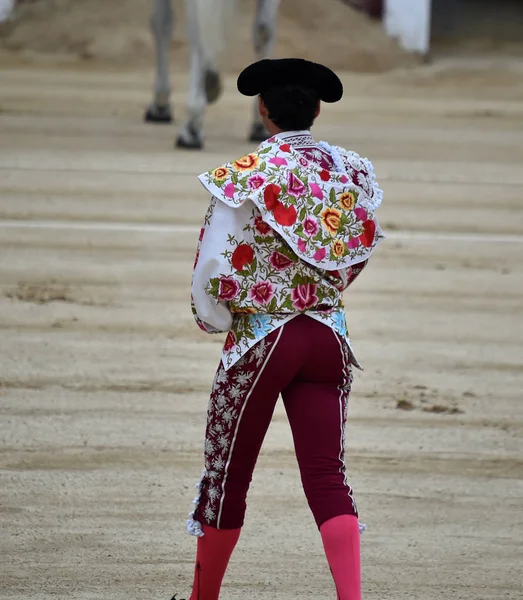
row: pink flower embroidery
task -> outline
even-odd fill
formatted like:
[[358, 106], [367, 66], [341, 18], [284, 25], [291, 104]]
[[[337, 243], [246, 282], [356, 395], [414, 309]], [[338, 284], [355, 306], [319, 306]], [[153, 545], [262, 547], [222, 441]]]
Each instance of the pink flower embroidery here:
[[300, 162], [301, 166], [306, 167], [308, 166], [308, 162], [305, 158], [301, 157], [299, 159], [299, 164]]
[[221, 301], [230, 301], [234, 299], [237, 295], [239, 291], [240, 287], [238, 282], [234, 279], [229, 277], [225, 277], [220, 279], [219, 284], [218, 299]]
[[347, 247], [351, 250], [356, 248], [360, 245], [360, 241], [359, 237], [353, 237], [355, 238], [351, 238], [347, 244]]
[[344, 184], [348, 183], [348, 181], [349, 181], [347, 176], [346, 175], [342, 175], [340, 178], [340, 182]]
[[306, 235], [311, 237], [317, 234], [319, 230], [319, 226], [317, 220], [312, 217], [306, 217], [302, 223], [303, 229]]
[[233, 198], [235, 194], [236, 190], [235, 186], [233, 183], [229, 183], [226, 187], [225, 185], [224, 192], [225, 196], [229, 198]]
[[267, 281], [260, 281], [253, 285], [250, 291], [250, 296], [253, 301], [259, 304], [264, 305], [268, 304], [274, 295], [274, 289], [271, 283]]
[[317, 250], [313, 257], [313, 259], [319, 262], [325, 259], [326, 254], [326, 250], [325, 248], [321, 248]]
[[291, 297], [293, 301], [293, 305], [297, 310], [302, 311], [312, 307], [318, 302], [318, 298], [316, 294], [317, 288], [317, 284], [301, 284], [292, 290]]
[[313, 197], [317, 198], [321, 200], [323, 199], [323, 193], [322, 189], [319, 185], [315, 183], [311, 183], [310, 186]]
[[305, 253], [306, 251], [306, 242], [302, 239], [300, 238], [298, 241], [298, 248], [300, 252]]
[[262, 186], [266, 180], [266, 178], [259, 174], [258, 174], [251, 176], [248, 180], [248, 184], [250, 189], [254, 191]]
[[361, 221], [365, 221], [368, 219], [368, 215], [366, 210], [363, 208], [359, 207], [354, 209], [354, 213], [357, 218]]
[[304, 183], [298, 178], [296, 176], [293, 172], [290, 172], [288, 178], [288, 194], [292, 195], [297, 198], [303, 196], [306, 192], [306, 187]]
[[285, 255], [279, 252], [275, 251], [271, 254], [269, 260], [270, 264], [277, 270], [280, 271], [284, 270], [294, 264], [294, 261]]
[[279, 157], [274, 157], [269, 160], [269, 163], [273, 164], [277, 166], [284, 166], [288, 164], [287, 160], [283, 158]]

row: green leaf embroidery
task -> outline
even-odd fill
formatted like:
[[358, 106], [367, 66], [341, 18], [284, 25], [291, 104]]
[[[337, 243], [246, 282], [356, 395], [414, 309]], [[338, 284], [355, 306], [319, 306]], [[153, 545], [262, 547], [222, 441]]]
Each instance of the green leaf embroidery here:
[[207, 294], [212, 296], [217, 299], [218, 298], [219, 290], [219, 278], [212, 278], [209, 282], [209, 284], [206, 289]]
[[271, 300], [267, 306], [267, 312], [270, 313], [276, 312], [277, 306], [277, 300], [275, 295]]
[[282, 308], [286, 309], [290, 311], [296, 310], [295, 309], [293, 305], [292, 300], [290, 296], [287, 296], [282, 306]]

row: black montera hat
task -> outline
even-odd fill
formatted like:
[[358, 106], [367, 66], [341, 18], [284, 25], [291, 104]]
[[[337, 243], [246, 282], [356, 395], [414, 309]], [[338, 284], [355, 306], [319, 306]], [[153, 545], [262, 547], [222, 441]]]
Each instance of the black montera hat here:
[[293, 84], [298, 84], [315, 90], [322, 101], [329, 103], [339, 102], [343, 95], [343, 85], [338, 76], [326, 66], [299, 58], [290, 58], [286, 59], [265, 59], [252, 64], [242, 71], [237, 82], [238, 91], [244, 96], [256, 96], [273, 88]]

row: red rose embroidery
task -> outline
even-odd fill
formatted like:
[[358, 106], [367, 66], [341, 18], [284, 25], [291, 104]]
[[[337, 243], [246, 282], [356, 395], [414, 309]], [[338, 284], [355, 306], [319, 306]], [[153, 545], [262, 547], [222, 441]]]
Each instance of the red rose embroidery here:
[[257, 217], [256, 216], [254, 225], [256, 230], [260, 235], [265, 236], [271, 233], [272, 229], [261, 217]]
[[297, 214], [296, 209], [292, 205], [286, 208], [283, 204], [279, 203], [274, 210], [274, 217], [277, 223], [283, 226], [291, 226], [296, 222], [297, 218]]
[[238, 282], [234, 279], [229, 277], [225, 277], [220, 279], [219, 283], [218, 298], [221, 301], [230, 301], [234, 299], [237, 295], [239, 291], [240, 287]]
[[372, 246], [374, 240], [376, 228], [375, 222], [373, 220], [369, 220], [363, 223], [363, 227], [364, 231], [359, 237], [360, 240], [363, 245], [368, 248]]
[[283, 152], [289, 153], [291, 150], [291, 148], [289, 144], [284, 144], [280, 146], [280, 150]]
[[278, 271], [284, 270], [294, 264], [293, 260], [287, 256], [279, 252], [275, 251], [270, 255], [269, 260], [270, 264]]
[[268, 184], [264, 191], [264, 198], [265, 204], [267, 209], [271, 211], [277, 206], [278, 202], [278, 197], [281, 191], [280, 187], [274, 184]]
[[229, 351], [235, 346], [236, 342], [236, 337], [233, 331], [229, 331], [225, 341], [224, 348], [225, 351]]
[[322, 170], [320, 173], [320, 177], [323, 181], [328, 182], [330, 179], [330, 173], [326, 170]]
[[245, 267], [247, 265], [253, 262], [254, 258], [254, 251], [250, 245], [246, 244], [240, 244], [233, 253], [232, 258], [232, 264], [234, 268], [238, 271], [242, 271]]
[[318, 302], [318, 298], [316, 294], [317, 288], [317, 284], [301, 284], [292, 290], [291, 295], [294, 307], [299, 311], [303, 311], [312, 307]]
[[253, 285], [250, 291], [250, 295], [251, 299], [255, 302], [259, 304], [264, 305], [268, 304], [272, 298], [274, 294], [274, 289], [271, 283], [267, 281], [260, 281]]

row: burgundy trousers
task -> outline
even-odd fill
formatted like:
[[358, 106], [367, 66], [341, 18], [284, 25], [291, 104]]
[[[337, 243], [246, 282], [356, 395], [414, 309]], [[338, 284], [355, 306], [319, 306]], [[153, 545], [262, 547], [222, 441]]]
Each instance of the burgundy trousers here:
[[327, 326], [301, 314], [256, 344], [242, 359], [227, 371], [221, 364], [214, 380], [209, 404], [205, 443], [205, 468], [191, 521], [197, 527], [203, 523], [219, 529], [236, 529], [243, 525], [246, 508], [246, 498], [255, 465], [278, 398], [281, 393], [291, 428], [304, 491], [318, 527], [331, 518], [344, 514], [357, 515], [357, 508], [345, 474], [344, 453], [345, 425], [352, 375], [349, 348], [342, 338]]

